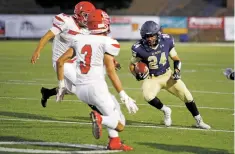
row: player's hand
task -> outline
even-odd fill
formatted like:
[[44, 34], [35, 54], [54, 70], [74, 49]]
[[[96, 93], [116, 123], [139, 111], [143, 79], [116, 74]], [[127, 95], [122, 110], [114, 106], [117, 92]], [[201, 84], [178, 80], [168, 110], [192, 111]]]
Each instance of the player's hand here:
[[180, 71], [176, 69], [175, 70], [172, 76], [174, 80], [177, 80], [181, 78]]
[[40, 54], [39, 52], [34, 52], [31, 59], [31, 63], [33, 64], [37, 63], [36, 62], [38, 58], [39, 60]]
[[121, 65], [120, 64], [115, 58], [114, 60], [115, 70], [118, 71], [121, 69]]
[[64, 85], [64, 80], [60, 80], [62, 81], [59, 81], [59, 85], [56, 97], [56, 102], [58, 102], [62, 101], [66, 92], [65, 83]]
[[125, 92], [125, 91], [122, 90], [119, 94], [120, 96], [120, 98], [123, 104], [124, 103], [125, 104], [127, 108], [129, 113], [136, 113], [138, 110], [138, 108], [136, 104], [135, 105], [136, 101], [129, 97]]
[[137, 76], [135, 76], [137, 80], [138, 81], [143, 80], [148, 77], [149, 73], [149, 71], [145, 72], [147, 73], [139, 73], [135, 75]]

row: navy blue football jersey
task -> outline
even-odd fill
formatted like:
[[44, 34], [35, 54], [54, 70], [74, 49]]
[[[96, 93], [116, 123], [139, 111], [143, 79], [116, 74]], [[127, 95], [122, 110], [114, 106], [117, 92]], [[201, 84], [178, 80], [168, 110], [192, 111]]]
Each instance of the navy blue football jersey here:
[[149, 48], [148, 46], [144, 44], [142, 40], [137, 41], [132, 47], [132, 56], [136, 58], [138, 58], [148, 66], [149, 70], [149, 74], [152, 75], [156, 76], [164, 74], [166, 71], [170, 66], [169, 60], [168, 59], [171, 49], [174, 48], [174, 42], [173, 37], [167, 34], [161, 34], [160, 37], [159, 42], [156, 48], [156, 49]]

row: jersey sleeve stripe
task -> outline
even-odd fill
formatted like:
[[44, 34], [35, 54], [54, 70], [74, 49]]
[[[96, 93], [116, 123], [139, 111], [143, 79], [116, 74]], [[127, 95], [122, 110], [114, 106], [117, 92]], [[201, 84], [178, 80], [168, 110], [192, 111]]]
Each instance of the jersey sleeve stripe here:
[[59, 21], [63, 22], [65, 21], [58, 16], [55, 16], [55, 18]]
[[112, 46], [117, 47], [115, 48], [120, 48], [120, 44], [112, 44]]
[[53, 26], [57, 28], [61, 31], [62, 31], [60, 27], [59, 27], [55, 24], [53, 22]]

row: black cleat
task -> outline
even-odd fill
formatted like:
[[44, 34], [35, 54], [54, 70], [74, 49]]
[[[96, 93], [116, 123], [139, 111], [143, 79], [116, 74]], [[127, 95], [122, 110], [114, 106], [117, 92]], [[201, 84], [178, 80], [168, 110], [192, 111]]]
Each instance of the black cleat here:
[[48, 89], [43, 87], [41, 89], [42, 98], [41, 99], [41, 104], [45, 109], [47, 102], [47, 100], [49, 97], [46, 93]]

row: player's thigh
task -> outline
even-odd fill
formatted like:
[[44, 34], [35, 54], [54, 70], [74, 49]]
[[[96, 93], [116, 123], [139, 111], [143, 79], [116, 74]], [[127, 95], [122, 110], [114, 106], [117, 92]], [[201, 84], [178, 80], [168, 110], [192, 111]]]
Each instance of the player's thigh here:
[[148, 78], [143, 81], [142, 88], [142, 92], [145, 100], [148, 102], [155, 98], [158, 93], [159, 93], [162, 88], [162, 83], [160, 82], [163, 82], [156, 77], [150, 77]]
[[65, 63], [64, 66], [64, 76], [74, 84], [76, 83], [76, 64], [74, 63]]
[[87, 104], [93, 105], [95, 104], [91, 104], [90, 97], [89, 96], [89, 92], [90, 88], [89, 85], [76, 85], [76, 89], [75, 94], [77, 97], [79, 99], [83, 102]]
[[193, 100], [192, 94], [190, 92], [184, 83], [181, 79], [177, 80], [175, 80], [171, 78], [170, 78], [167, 83], [167, 85], [165, 89], [169, 92], [181, 99], [182, 101], [186, 103], [187, 102], [189, 102]]
[[99, 110], [102, 114], [107, 115], [108, 115], [112, 112], [113, 112], [115, 108], [115, 104], [110, 93], [108, 89], [108, 87], [105, 81], [100, 81], [93, 84], [92, 90], [90, 92], [91, 100]]

